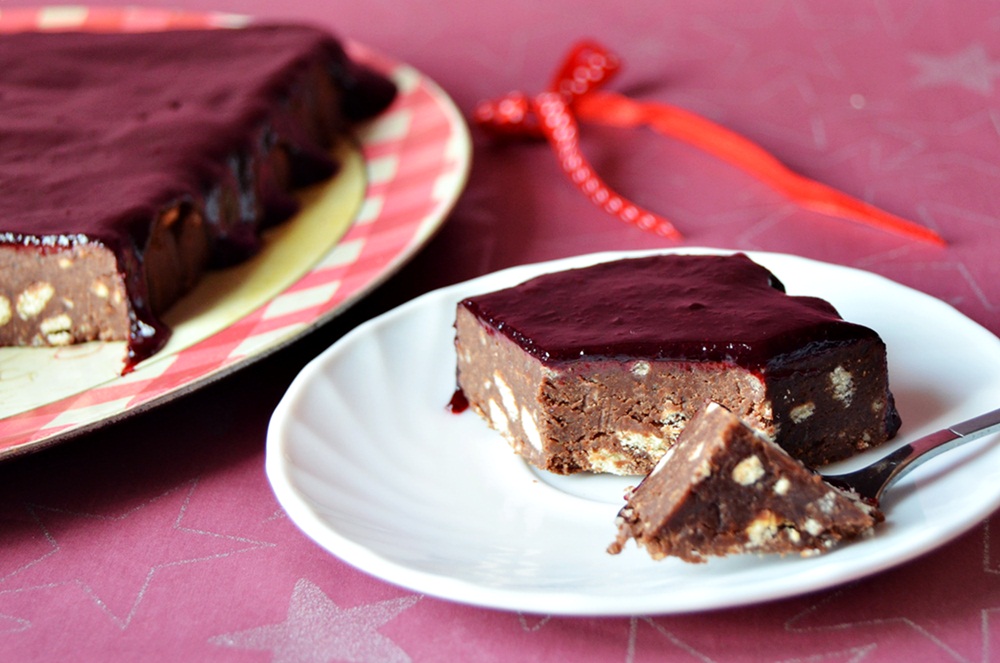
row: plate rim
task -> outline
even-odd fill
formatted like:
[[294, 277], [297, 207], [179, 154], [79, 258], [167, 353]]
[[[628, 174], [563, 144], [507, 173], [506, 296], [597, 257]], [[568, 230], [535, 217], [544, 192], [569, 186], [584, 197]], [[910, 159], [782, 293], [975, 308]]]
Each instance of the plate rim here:
[[[936, 530], [933, 541], [928, 537], [903, 551], [890, 549], [876, 555], [875, 562], [865, 565], [854, 564], [848, 574], [821, 566], [797, 585], [768, 592], [762, 591], [747, 599], [745, 591], [735, 600], [712, 597], [699, 600], [689, 598], [682, 604], [664, 605], [663, 601], [646, 597], [602, 598], [608, 603], [599, 609], [580, 600], [580, 592], [543, 592], [526, 594], [521, 590], [486, 586], [460, 578], [446, 577], [420, 569], [409, 568], [394, 560], [388, 559], [335, 531], [307, 504], [308, 498], [297, 493], [291, 476], [292, 468], [282, 429], [297, 397], [342, 348], [365, 336], [377, 325], [390, 325], [396, 319], [436, 298], [449, 297], [450, 293], [474, 291], [481, 284], [500, 280], [513, 284], [532, 274], [613, 259], [663, 253], [735, 253], [739, 250], [698, 247], [670, 247], [635, 251], [606, 251], [511, 267], [426, 293], [356, 327], [309, 363], [294, 380], [272, 415], [267, 431], [265, 473], [279, 503], [296, 526], [325, 550], [349, 565], [384, 581], [443, 599], [488, 608], [570, 616], [619, 616], [639, 614], [678, 614], [755, 605], [842, 585], [902, 564], [951, 542], [975, 526], [1000, 506], [1000, 491], [993, 493], [992, 500], [973, 504], [959, 524]], [[951, 312], [959, 320], [980, 331], [984, 340], [992, 345], [993, 352], [1000, 356], [1000, 338], [943, 300], [869, 271], [792, 254], [761, 251], [741, 251], [752, 257], [774, 257], [848, 271], [878, 280]], [[978, 448], [983, 448], [998, 436], [988, 436], [978, 441]], [[905, 435], [896, 444], [904, 444]]]
[[[86, 420], [55, 428], [46, 434], [44, 426], [22, 434], [4, 434], [5, 423], [43, 419], [49, 422], [64, 410], [59, 407], [83, 399], [90, 393], [117, 385], [142, 375], [142, 364], [132, 373], [50, 403], [46, 403], [0, 418], [0, 462], [41, 450], [137, 415], [204, 388], [289, 346], [341, 315], [399, 271], [439, 232], [465, 189], [471, 172], [472, 150], [471, 132], [455, 102], [436, 81], [414, 67], [372, 48], [354, 38], [340, 38], [341, 42], [351, 55], [400, 81], [401, 76], [430, 97], [436, 110], [447, 124], [450, 133], [440, 143], [446, 153], [435, 177], [448, 179], [448, 188], [436, 187], [433, 208], [409, 225], [413, 233], [364, 282], [356, 284], [349, 290], [342, 284], [336, 304], [299, 326], [290, 327], [285, 333], [244, 356], [217, 366], [146, 398], [142, 381], [128, 404]], [[139, 20], [145, 14], [164, 22], [169, 17], [207, 27], [238, 29], [253, 22], [253, 16], [224, 12], [171, 10], [137, 7], [90, 7], [83, 5], [55, 5], [51, 6], [1, 8], [0, 14], [16, 15], [21, 23], [26, 20], [21, 14], [29, 15], [40, 24], [45, 16], [54, 21], [52, 29], [81, 28], [87, 11], [97, 10], [104, 29], [118, 21], [136, 21], [137, 29], [151, 29]], [[368, 220], [361, 218], [373, 190], [372, 162], [365, 155], [364, 134], [381, 120], [376, 118], [360, 128], [359, 151], [363, 160], [366, 180], [364, 192], [353, 217], [338, 240], [317, 261], [315, 265], [282, 292], [287, 292], [306, 279], [350, 237], [352, 231], [362, 226], [378, 230], [381, 216]], [[226, 330], [222, 329], [175, 354], [205, 346]], [[230, 327], [248, 319], [267, 305], [273, 298], [262, 302], [254, 310], [232, 323]], [[35, 25], [31, 29], [49, 29]]]

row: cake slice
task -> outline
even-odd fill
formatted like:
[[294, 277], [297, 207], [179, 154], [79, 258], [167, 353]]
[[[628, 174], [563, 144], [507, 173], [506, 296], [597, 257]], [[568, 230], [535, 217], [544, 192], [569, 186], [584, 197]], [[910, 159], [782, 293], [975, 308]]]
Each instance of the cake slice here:
[[618, 517], [618, 536], [608, 551], [616, 555], [631, 538], [657, 560], [671, 555], [689, 562], [704, 562], [710, 557], [740, 553], [816, 555], [827, 551], [837, 544], [871, 534], [883, 515], [875, 508], [830, 485], [722, 406], [711, 402], [691, 420], [675, 445], [664, 455], [651, 473], [632, 491]]
[[722, 403], [806, 465], [816, 466], [845, 458], [893, 437], [900, 424], [889, 388], [885, 344], [874, 330], [843, 320], [831, 304], [818, 298], [786, 295], [783, 285], [766, 269], [742, 254], [710, 255], [665, 254], [607, 262], [588, 267], [543, 275], [514, 287], [470, 297], [459, 303], [455, 314], [458, 393], [528, 461], [539, 468], [563, 474], [583, 471], [646, 475], [706, 400]]
[[205, 269], [242, 260], [258, 249], [260, 229], [289, 217], [297, 208], [291, 190], [329, 177], [337, 169], [329, 149], [349, 136], [354, 125], [384, 110], [396, 92], [392, 82], [352, 61], [332, 36], [307, 26], [263, 25], [235, 30], [204, 30], [117, 34], [59, 32], [4, 35], [0, 42], [0, 111], [4, 119], [0, 146], [0, 345], [65, 345], [93, 340], [128, 340], [126, 370], [161, 347], [169, 335], [159, 316], [198, 281]]

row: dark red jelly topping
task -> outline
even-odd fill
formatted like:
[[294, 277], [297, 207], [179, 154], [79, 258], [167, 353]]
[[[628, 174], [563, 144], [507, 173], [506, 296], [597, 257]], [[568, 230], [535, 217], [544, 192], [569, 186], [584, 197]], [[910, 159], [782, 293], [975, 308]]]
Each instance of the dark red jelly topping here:
[[[342, 96], [342, 111], [351, 120], [361, 120], [383, 110], [396, 93], [391, 82], [349, 60], [335, 39], [309, 26], [262, 26], [233, 30], [201, 30], [135, 34], [64, 33], [29, 33], [6, 35], [0, 40], [0, 208], [0, 243], [38, 250], [53, 250], [83, 242], [100, 243], [117, 254], [121, 273], [141, 265], [153, 217], [165, 207], [181, 202], [204, 201], [210, 226], [212, 213], [211, 186], [234, 173], [234, 160], [260, 152], [259, 140], [275, 104], [284, 103], [299, 72], [304, 72], [311, 55], [326, 54], [331, 70], [349, 93]], [[134, 313], [130, 364], [162, 345], [167, 332], [147, 308], [143, 282], [129, 283]], [[224, 260], [227, 252], [243, 255], [255, 247], [255, 238], [220, 233], [217, 247]]]
[[782, 284], [767, 270], [742, 254], [719, 256], [674, 254], [621, 260], [541, 276], [511, 288], [468, 298], [461, 304], [498, 332], [504, 334], [542, 362], [550, 364], [582, 359], [639, 359], [729, 362], [760, 371], [802, 352], [864, 338], [878, 338], [874, 330], [844, 321], [830, 303], [817, 298], [786, 295]]
[[464, 392], [460, 388], [455, 390], [452, 397], [447, 406], [450, 411], [455, 414], [459, 414], [467, 410], [470, 404]]

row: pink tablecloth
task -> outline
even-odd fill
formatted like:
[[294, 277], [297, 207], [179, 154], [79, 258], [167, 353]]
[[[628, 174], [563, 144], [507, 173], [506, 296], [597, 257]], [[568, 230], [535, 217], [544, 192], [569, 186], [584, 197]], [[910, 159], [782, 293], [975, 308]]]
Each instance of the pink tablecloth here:
[[[569, 185], [544, 144], [494, 147], [476, 133], [474, 162], [467, 190], [441, 232], [408, 267], [346, 315], [287, 350], [190, 396], [69, 443], [0, 465], [0, 660], [438, 661], [612, 660], [801, 661], [993, 660], [1000, 629], [1000, 566], [990, 520], [929, 555], [879, 575], [831, 590], [757, 606], [681, 616], [570, 618], [492, 611], [413, 594], [349, 568], [302, 536], [279, 508], [264, 477], [264, 436], [269, 414], [300, 367], [353, 325], [425, 291], [514, 264], [596, 251], [673, 245], [602, 214]], [[580, 36], [594, 36], [621, 54], [626, 67], [614, 88], [637, 98], [665, 100], [703, 114], [755, 140], [796, 170], [940, 232], [949, 242], [944, 249], [804, 211], [746, 175], [678, 142], [645, 133], [585, 127], [583, 149], [608, 182], [636, 201], [674, 219], [689, 245], [786, 252], [870, 270], [943, 299], [994, 332], [1000, 332], [1000, 262], [994, 257], [1000, 237], [1000, 45], [1000, 12], [993, 3], [814, 3], [778, 1], [676, 3], [646, 0], [623, 3], [505, 2], [354, 3], [287, 0], [219, 3], [211, 9], [318, 22], [419, 68], [447, 89], [467, 117], [477, 101], [514, 89], [541, 90], [568, 46]], [[179, 0], [174, 5], [205, 9], [193, 0]]]

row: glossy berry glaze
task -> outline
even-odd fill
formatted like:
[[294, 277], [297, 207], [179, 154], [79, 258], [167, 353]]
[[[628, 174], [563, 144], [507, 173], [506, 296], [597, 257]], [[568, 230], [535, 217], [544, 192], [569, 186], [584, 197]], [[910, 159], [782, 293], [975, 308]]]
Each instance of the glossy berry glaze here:
[[[212, 200], [205, 200], [214, 185], [246, 165], [232, 160], [267, 152], [267, 147], [253, 144], [265, 140], [275, 105], [283, 103], [297, 79], [320, 53], [345, 89], [341, 110], [348, 120], [362, 120], [382, 110], [395, 95], [392, 83], [351, 62], [335, 40], [319, 30], [301, 26], [258, 26], [237, 30], [199, 30], [135, 34], [33, 33], [6, 35], [0, 40], [0, 191], [0, 244], [35, 252], [57, 250], [87, 243], [104, 245], [116, 254], [120, 271], [126, 278], [133, 314], [129, 362], [133, 364], [162, 346], [168, 332], [149, 309], [142, 273], [143, 253], [156, 213], [179, 203], [202, 204], [209, 227], [213, 224]], [[257, 242], [255, 222], [245, 234], [214, 236], [217, 263], [252, 252]], [[334, 167], [326, 153], [306, 140], [296, 142], [315, 153], [297, 156], [314, 168], [314, 180], [331, 175]], [[253, 207], [251, 188], [240, 188], [240, 208]], [[267, 209], [264, 215], [289, 214], [288, 204]], [[270, 127], [286, 133], [297, 131], [296, 127]]]
[[844, 321], [830, 303], [818, 298], [786, 295], [782, 284], [767, 270], [742, 254], [726, 256], [696, 255], [662, 255], [616, 261], [544, 275], [507, 289], [468, 298], [461, 303], [496, 333], [502, 333], [547, 366], [584, 359], [644, 359], [731, 363], [758, 372], [776, 368], [799, 352], [811, 351], [877, 335], [872, 329]]

